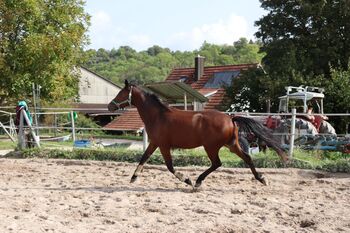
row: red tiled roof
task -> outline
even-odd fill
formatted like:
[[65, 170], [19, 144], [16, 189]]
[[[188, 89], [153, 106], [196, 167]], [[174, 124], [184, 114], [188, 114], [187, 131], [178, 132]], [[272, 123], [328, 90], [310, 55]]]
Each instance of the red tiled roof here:
[[201, 94], [205, 95], [216, 90], [218, 91], [214, 94], [208, 97], [209, 101], [205, 104], [204, 109], [206, 110], [213, 109], [224, 110], [220, 109], [224, 100], [225, 100], [226, 96], [225, 90], [221, 88], [217, 89], [210, 88], [204, 88], [205, 84], [209, 81], [209, 79], [213, 77], [214, 73], [220, 72], [231, 71], [235, 71], [246, 70], [251, 67], [256, 67], [257, 64], [241, 64], [239, 65], [213, 66], [209, 67], [204, 67], [204, 74], [199, 80], [195, 82], [194, 79], [195, 68], [177, 68], [173, 70], [167, 78], [166, 81], [170, 82], [174, 82], [180, 79], [186, 75], [187, 79], [185, 83], [191, 85], [192, 88], [198, 90]]
[[129, 131], [127, 130], [135, 131], [139, 130], [143, 128], [144, 128], [144, 124], [138, 113], [137, 109], [135, 108], [130, 108], [120, 116], [105, 126], [104, 128], [111, 129], [113, 129], [123, 131]]
[[165, 81], [170, 82], [174, 82], [179, 81], [180, 78], [185, 76], [188, 78], [185, 83], [191, 85], [191, 87], [197, 90], [203, 88], [204, 86], [213, 75], [213, 74], [218, 72], [233, 71], [246, 70], [251, 67], [256, 67], [256, 64], [239, 64], [241, 65], [236, 65], [216, 66], [204, 67], [204, 75], [196, 82], [195, 83], [194, 78], [195, 68], [175, 68], [169, 75]]
[[[226, 97], [225, 89], [221, 88], [204, 88], [205, 85], [211, 77], [213, 77], [214, 73], [220, 72], [231, 71], [236, 71], [245, 70], [251, 67], [256, 67], [257, 64], [243, 64], [239, 65], [216, 66], [208, 67], [204, 67], [204, 75], [195, 83], [194, 78], [195, 68], [177, 68], [173, 70], [165, 80], [167, 82], [176, 82], [185, 76], [186, 78], [185, 83], [189, 85], [194, 89], [205, 95], [216, 92], [208, 97], [209, 101], [205, 104], [204, 109], [207, 110], [213, 109], [222, 110], [221, 108]], [[131, 109], [126, 112], [104, 127], [120, 130], [138, 130], [144, 127], [144, 125], [136, 109]]]
[[198, 92], [205, 96], [212, 93], [216, 92], [218, 89], [214, 88], [203, 88], [205, 89], [201, 89], [197, 90]]
[[220, 108], [223, 105], [221, 105], [226, 97], [226, 94], [225, 89], [221, 88], [217, 90], [217, 92], [209, 97], [208, 96], [209, 101], [205, 104], [204, 109], [207, 110], [225, 110]]

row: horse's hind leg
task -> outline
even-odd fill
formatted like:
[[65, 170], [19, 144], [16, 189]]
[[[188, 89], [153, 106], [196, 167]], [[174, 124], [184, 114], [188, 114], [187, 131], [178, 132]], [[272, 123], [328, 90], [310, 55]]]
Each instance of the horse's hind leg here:
[[163, 157], [165, 161], [167, 167], [169, 171], [175, 175], [179, 180], [191, 186], [193, 186], [191, 181], [190, 178], [186, 177], [181, 173], [175, 170], [173, 166], [172, 159], [170, 151], [170, 148], [160, 147], [160, 150]]
[[203, 180], [212, 172], [214, 171], [222, 165], [218, 153], [219, 153], [219, 149], [217, 148], [213, 148], [215, 149], [205, 147], [206, 153], [207, 151], [208, 156], [211, 161], [212, 165], [197, 178], [195, 186], [197, 189], [201, 185]]
[[147, 148], [143, 155], [142, 156], [140, 161], [139, 164], [135, 170], [133, 175], [130, 181], [132, 184], [136, 180], [140, 172], [142, 172], [143, 166], [147, 161], [149, 158], [157, 148], [158, 147], [154, 144], [150, 143]]
[[256, 179], [265, 185], [267, 185], [267, 181], [266, 180], [261, 174], [256, 171], [255, 167], [251, 158], [249, 155], [249, 154], [242, 150], [238, 144], [234, 144], [229, 147], [230, 151], [236, 154], [241, 158], [243, 159], [245, 163], [249, 166], [255, 178]]

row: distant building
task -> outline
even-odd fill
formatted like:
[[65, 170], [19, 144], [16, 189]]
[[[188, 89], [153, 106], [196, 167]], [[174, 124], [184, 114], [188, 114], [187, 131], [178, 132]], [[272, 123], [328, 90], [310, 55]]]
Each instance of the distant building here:
[[80, 67], [81, 77], [79, 83], [79, 102], [83, 104], [100, 104], [105, 105], [111, 101], [117, 94], [121, 89], [120, 87], [109, 80], [88, 69], [84, 67]]
[[[224, 86], [231, 85], [235, 78], [238, 78], [242, 70], [246, 70], [252, 67], [257, 67], [257, 64], [246, 64], [234, 65], [216, 66], [204, 67], [204, 58], [199, 56], [195, 58], [195, 68], [174, 68], [164, 82], [167, 83], [181, 82], [186, 84], [196, 91], [208, 99], [208, 101], [204, 103], [199, 103], [194, 101], [188, 105], [187, 109], [192, 110], [192, 109], [199, 110], [214, 110], [225, 111], [225, 102], [226, 94]], [[137, 131], [142, 130], [144, 126], [142, 120], [135, 109], [130, 109], [104, 127], [106, 128], [124, 131]], [[176, 107], [181, 109], [185, 108], [183, 102], [173, 105]], [[156, 93], [162, 98], [162, 93], [160, 89], [158, 94], [156, 89]], [[152, 84], [148, 86], [155, 86], [158, 84]], [[153, 91], [155, 89], [149, 88]]]
[[83, 113], [93, 118], [102, 125], [104, 125], [108, 123], [112, 120], [111, 116], [115, 115], [115, 113], [110, 113], [107, 108], [108, 103], [118, 94], [121, 89], [120, 87], [109, 80], [88, 69], [84, 67], [80, 67], [81, 76], [79, 83], [79, 98], [74, 107], [80, 108], [79, 112]]
[[208, 102], [204, 103], [202, 107], [197, 110], [214, 110], [225, 111], [226, 104], [224, 103], [226, 96], [225, 90], [225, 86], [230, 86], [236, 77], [238, 78], [242, 70], [246, 70], [252, 67], [257, 67], [257, 64], [242, 64], [236, 65], [214, 66], [205, 67], [204, 62], [205, 58], [199, 56], [195, 58], [195, 68], [175, 68], [164, 81], [169, 82], [183, 82], [189, 85], [203, 95], [208, 98]]

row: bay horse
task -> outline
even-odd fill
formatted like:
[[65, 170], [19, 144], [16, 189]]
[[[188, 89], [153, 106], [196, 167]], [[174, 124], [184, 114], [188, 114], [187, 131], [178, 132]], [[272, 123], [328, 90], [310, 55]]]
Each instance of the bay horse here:
[[156, 149], [159, 148], [168, 169], [176, 177], [181, 181], [193, 187], [191, 179], [178, 171], [175, 170], [172, 162], [171, 149], [176, 148], [188, 149], [203, 146], [211, 162], [211, 166], [198, 177], [194, 186], [197, 189], [206, 177], [222, 165], [219, 156], [219, 149], [224, 146], [228, 147], [230, 151], [238, 155], [250, 168], [255, 178], [262, 183], [266, 185], [267, 181], [261, 174], [257, 172], [251, 158], [247, 152], [241, 149], [238, 132], [239, 126], [241, 131], [248, 133], [253, 132], [256, 136], [264, 141], [272, 148], [276, 151], [283, 161], [287, 161], [288, 158], [278, 143], [275, 142], [268, 129], [253, 119], [241, 116], [229, 116], [221, 112], [213, 110], [201, 111], [185, 111], [170, 107], [161, 102], [157, 96], [146, 92], [125, 80], [125, 85], [115, 98], [108, 105], [108, 110], [112, 111], [132, 105], [136, 107], [140, 116], [144, 123], [149, 139], [149, 145], [143, 154], [130, 182], [134, 182], [142, 171], [144, 165]]

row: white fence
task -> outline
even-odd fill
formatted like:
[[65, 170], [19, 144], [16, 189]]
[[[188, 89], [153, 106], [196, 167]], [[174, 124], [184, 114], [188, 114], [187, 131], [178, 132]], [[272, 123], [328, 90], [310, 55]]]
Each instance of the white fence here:
[[[43, 108], [40, 110], [44, 110], [48, 112], [41, 112], [36, 114], [32, 113], [35, 119], [40, 119], [44, 116], [54, 116], [54, 122], [51, 126], [46, 124], [39, 120], [38, 125], [34, 125], [30, 128], [30, 132], [33, 136], [35, 140], [42, 130], [52, 130], [55, 132], [58, 130], [68, 131], [71, 132], [73, 142], [77, 140], [76, 131], [114, 131], [113, 129], [97, 128], [86, 128], [76, 127], [74, 119], [74, 115], [73, 111], [92, 110], [101, 111], [106, 109], [90, 109], [68, 108]], [[308, 115], [306, 114], [296, 114], [295, 108], [291, 113], [268, 113], [234, 112], [226, 112], [226, 114], [233, 115], [244, 115], [254, 117], [264, 116], [287, 117], [293, 119], [291, 120], [290, 131], [283, 134], [289, 137], [289, 156], [291, 157], [293, 154], [295, 137], [297, 136], [295, 122], [296, 115]], [[23, 135], [20, 134], [20, 136], [15, 135], [16, 129], [13, 123], [15, 117], [15, 113], [6, 111], [0, 110], [0, 115], [6, 115], [8, 120], [4, 123], [0, 122], [0, 126], [7, 135], [15, 142], [18, 137], [19, 145], [23, 145]], [[323, 116], [334, 117], [349, 117], [350, 115], [349, 113], [332, 113], [330, 114], [322, 114]], [[57, 121], [56, 117], [60, 115], [70, 115], [70, 120], [61, 124]], [[144, 137], [143, 142], [143, 147], [145, 151], [148, 143], [147, 133], [143, 133]], [[23, 115], [23, 123], [26, 119], [24, 113]], [[19, 132], [22, 133], [23, 132], [20, 128]], [[14, 109], [14, 106], [9, 108]], [[37, 143], [39, 146], [39, 142], [34, 142]], [[319, 115], [318, 113], [313, 115]], [[338, 135], [341, 136], [346, 136], [344, 135]]]

